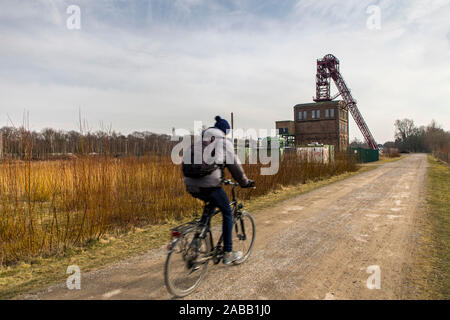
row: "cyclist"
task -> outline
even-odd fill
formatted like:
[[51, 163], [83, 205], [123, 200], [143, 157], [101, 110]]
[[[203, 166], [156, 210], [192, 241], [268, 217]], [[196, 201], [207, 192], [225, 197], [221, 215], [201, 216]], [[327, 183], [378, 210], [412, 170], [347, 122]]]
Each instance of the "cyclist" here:
[[203, 131], [202, 135], [203, 142], [215, 145], [209, 147], [215, 151], [208, 156], [214, 157], [214, 163], [218, 165], [207, 175], [200, 177], [185, 177], [184, 182], [186, 186], [186, 190], [194, 197], [203, 200], [206, 204], [200, 223], [205, 223], [208, 214], [218, 207], [222, 213], [223, 219], [223, 223], [222, 227], [223, 231], [224, 251], [223, 264], [228, 265], [242, 257], [243, 253], [239, 251], [232, 251], [232, 230], [233, 226], [232, 217], [232, 211], [230, 207], [228, 198], [221, 186], [224, 179], [224, 167], [228, 169], [235, 180], [244, 188], [253, 187], [255, 182], [247, 178], [244, 172], [238, 157], [234, 152], [234, 147], [232, 142], [226, 136], [230, 129], [230, 124], [219, 116], [215, 116], [216, 121], [214, 126]]

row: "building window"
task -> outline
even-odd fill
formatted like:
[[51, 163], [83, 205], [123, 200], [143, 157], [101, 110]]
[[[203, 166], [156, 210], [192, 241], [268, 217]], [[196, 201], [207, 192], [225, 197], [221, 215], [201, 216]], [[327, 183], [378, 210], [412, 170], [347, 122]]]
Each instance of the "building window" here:
[[329, 116], [329, 110], [327, 109], [325, 109], [325, 118], [328, 118]]
[[298, 120], [301, 121], [307, 120], [307, 111], [298, 111]]
[[334, 118], [334, 109], [330, 109], [330, 117], [333, 118]]
[[320, 119], [320, 110], [317, 110], [317, 118]]
[[348, 133], [348, 130], [347, 125], [346, 125], [342, 123], [339, 124], [340, 132], [344, 134]]
[[311, 113], [311, 118], [314, 119], [315, 119], [315, 110], [312, 110]]

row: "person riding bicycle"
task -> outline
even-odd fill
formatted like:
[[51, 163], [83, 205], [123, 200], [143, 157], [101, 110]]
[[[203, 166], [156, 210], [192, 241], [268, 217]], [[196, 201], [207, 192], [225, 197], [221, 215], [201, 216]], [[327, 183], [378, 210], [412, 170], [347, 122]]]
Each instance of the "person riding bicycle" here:
[[209, 143], [214, 151], [210, 156], [214, 158], [214, 162], [216, 165], [209, 174], [199, 177], [184, 177], [184, 182], [186, 186], [186, 190], [194, 197], [203, 200], [206, 204], [200, 223], [205, 223], [208, 214], [218, 207], [222, 213], [223, 219], [223, 228], [224, 252], [223, 263], [228, 265], [237, 260], [241, 259], [243, 253], [239, 251], [232, 251], [232, 231], [233, 225], [232, 216], [232, 212], [227, 195], [221, 186], [224, 179], [224, 167], [228, 169], [233, 177], [242, 188], [254, 187], [254, 181], [247, 178], [245, 174], [238, 156], [234, 153], [234, 147], [232, 142], [226, 136], [230, 129], [230, 124], [219, 116], [215, 116], [215, 125], [203, 131], [202, 136], [202, 143]]

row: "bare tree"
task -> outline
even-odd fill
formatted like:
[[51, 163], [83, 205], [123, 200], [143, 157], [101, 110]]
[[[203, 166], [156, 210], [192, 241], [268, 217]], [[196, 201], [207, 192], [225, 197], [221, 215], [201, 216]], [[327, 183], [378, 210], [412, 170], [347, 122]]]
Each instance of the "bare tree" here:
[[396, 132], [395, 133], [395, 138], [401, 141], [405, 141], [411, 136], [415, 133], [416, 127], [415, 129], [414, 121], [410, 119], [405, 119], [401, 120], [396, 120], [395, 123]]
[[59, 157], [64, 157], [70, 154], [98, 154], [116, 156], [114, 157], [129, 155], [137, 156], [150, 155], [169, 155], [175, 142], [170, 141], [170, 136], [162, 134], [156, 134], [148, 131], [142, 132], [134, 132], [127, 136], [111, 131], [102, 131], [81, 133], [74, 131], [67, 132], [50, 128], [46, 128], [39, 132], [26, 130], [25, 128], [3, 127], [0, 131], [3, 137], [3, 146], [4, 156], [15, 158], [23, 159], [25, 155], [25, 147], [31, 148], [30, 151], [34, 159], [45, 159]]

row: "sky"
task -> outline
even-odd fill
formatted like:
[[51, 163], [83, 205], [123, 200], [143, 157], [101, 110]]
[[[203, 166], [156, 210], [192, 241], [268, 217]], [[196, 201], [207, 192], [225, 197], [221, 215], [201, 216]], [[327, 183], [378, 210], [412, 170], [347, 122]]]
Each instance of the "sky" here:
[[[46, 127], [68, 130], [78, 130], [80, 116], [87, 121], [89, 130], [112, 129], [126, 134], [135, 131], [150, 131], [158, 133], [171, 133], [173, 127], [191, 129], [196, 119], [208, 126], [213, 124], [216, 114], [228, 119], [233, 111], [236, 128], [272, 129], [275, 121], [293, 119], [293, 105], [312, 102], [315, 91], [316, 60], [331, 52], [340, 60], [340, 69], [377, 143], [393, 140], [395, 119], [412, 118], [417, 125], [426, 125], [434, 118], [445, 130], [450, 130], [450, 0], [413, 1], [409, 0], [322, 0], [95, 0], [0, 0], [0, 125], [21, 125], [26, 113], [30, 129], [39, 130]], [[74, 12], [66, 9], [73, 4], [80, 8], [79, 28], [73, 28]], [[363, 139], [355, 123], [350, 121], [350, 138]], [[332, 93], [337, 91], [332, 84]]]

